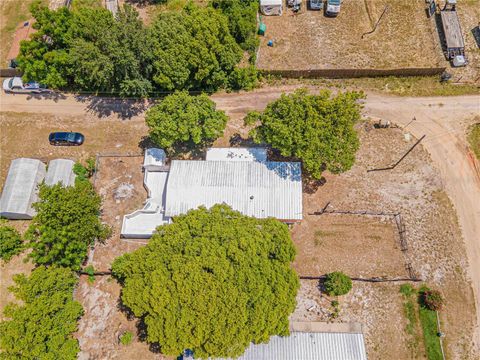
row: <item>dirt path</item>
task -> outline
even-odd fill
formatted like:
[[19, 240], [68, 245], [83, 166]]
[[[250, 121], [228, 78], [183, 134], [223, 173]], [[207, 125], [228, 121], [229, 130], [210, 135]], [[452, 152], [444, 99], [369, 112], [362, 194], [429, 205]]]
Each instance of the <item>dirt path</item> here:
[[[411, 132], [416, 138], [426, 134], [426, 138], [422, 143], [438, 168], [447, 192], [456, 208], [465, 241], [466, 249], [470, 266], [470, 274], [476, 299], [477, 309], [480, 309], [480, 166], [469, 151], [465, 138], [465, 130], [468, 121], [480, 113], [480, 100], [478, 96], [415, 98], [404, 98], [371, 94], [366, 102], [364, 111], [365, 115], [389, 120], [401, 126], [409, 125], [406, 130]], [[27, 113], [49, 113], [57, 115], [87, 115], [93, 122], [97, 118], [108, 120], [123, 120], [143, 122], [144, 112], [149, 102], [140, 101], [103, 99], [91, 97], [81, 97], [70, 95], [58, 95], [47, 98], [37, 98], [29, 96], [1, 94], [0, 99], [0, 111], [7, 111]], [[247, 110], [262, 109], [271, 101], [279, 97], [282, 92], [292, 91], [298, 86], [282, 86], [284, 87], [266, 88], [246, 93], [218, 94], [212, 96], [219, 108], [225, 110], [232, 119], [229, 131], [234, 132], [241, 127], [241, 120]], [[480, 347], [480, 311], [477, 311], [477, 328], [475, 337], [478, 349]], [[414, 116], [417, 120], [411, 121]]]

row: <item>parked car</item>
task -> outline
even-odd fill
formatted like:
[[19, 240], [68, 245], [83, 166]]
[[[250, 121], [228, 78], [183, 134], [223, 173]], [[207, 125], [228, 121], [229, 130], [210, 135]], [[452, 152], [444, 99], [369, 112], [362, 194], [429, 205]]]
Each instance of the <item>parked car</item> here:
[[329, 17], [335, 17], [340, 13], [341, 1], [342, 0], [327, 0], [327, 4], [326, 8], [325, 15]]
[[310, 0], [310, 9], [313, 10], [322, 10], [324, 5], [323, 0]]
[[49, 141], [51, 145], [58, 146], [79, 146], [83, 144], [85, 138], [83, 134], [75, 132], [53, 132], [55, 133], [50, 133], [49, 137]]
[[7, 93], [32, 93], [36, 94], [49, 91], [43, 86], [36, 82], [23, 83], [23, 80], [19, 77], [11, 77], [13, 78], [8, 78], [3, 81], [3, 90]]

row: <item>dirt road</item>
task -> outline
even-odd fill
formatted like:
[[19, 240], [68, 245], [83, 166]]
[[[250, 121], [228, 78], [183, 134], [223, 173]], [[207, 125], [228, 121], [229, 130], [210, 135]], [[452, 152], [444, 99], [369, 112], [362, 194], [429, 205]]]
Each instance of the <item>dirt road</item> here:
[[[369, 94], [364, 111], [365, 115], [389, 120], [401, 126], [408, 125], [405, 131], [411, 133], [416, 137], [427, 135], [422, 144], [430, 154], [439, 171], [442, 181], [457, 211], [459, 222], [464, 236], [477, 308], [480, 310], [480, 166], [469, 151], [465, 138], [465, 129], [469, 121], [480, 114], [480, 98], [476, 96], [433, 98], [406, 98]], [[6, 95], [2, 94], [0, 98], [0, 111], [7, 111], [27, 113], [49, 113], [57, 115], [75, 115], [84, 116], [93, 122], [97, 118], [114, 121], [119, 119], [127, 121], [143, 122], [144, 112], [148, 105], [148, 101], [141, 101], [102, 99], [91, 97], [77, 97], [70, 95], [57, 95], [46, 98], [38, 98], [21, 95]], [[212, 96], [219, 108], [225, 110], [231, 118], [230, 131], [241, 128], [240, 120], [248, 110], [261, 109], [269, 102], [279, 97], [282, 92], [294, 91], [295, 86], [285, 86], [273, 88], [265, 88], [246, 93], [218, 94]], [[480, 349], [480, 311], [477, 310], [477, 330], [475, 338]]]

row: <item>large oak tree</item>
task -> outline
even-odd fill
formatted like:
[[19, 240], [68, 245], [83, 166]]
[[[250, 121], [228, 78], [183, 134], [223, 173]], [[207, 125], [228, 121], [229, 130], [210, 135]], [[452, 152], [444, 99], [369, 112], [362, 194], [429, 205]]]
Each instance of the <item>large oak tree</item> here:
[[200, 208], [174, 218], [173, 224], [159, 227], [147, 246], [116, 259], [112, 265], [113, 274], [123, 283], [122, 302], [145, 322], [148, 342], [159, 344], [162, 353], [177, 356], [185, 349], [192, 349], [197, 357], [233, 357], [241, 355], [249, 344], [267, 342], [271, 335], [289, 335], [288, 317], [295, 308], [295, 299], [299, 283], [298, 277], [290, 265], [294, 259], [295, 251], [287, 226], [274, 219], [258, 219], [245, 216], [225, 205], [216, 205], [210, 209]]

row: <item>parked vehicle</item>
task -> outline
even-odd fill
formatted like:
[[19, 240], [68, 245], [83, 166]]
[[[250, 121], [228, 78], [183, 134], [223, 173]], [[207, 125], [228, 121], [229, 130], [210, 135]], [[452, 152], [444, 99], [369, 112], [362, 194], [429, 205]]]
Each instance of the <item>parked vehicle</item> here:
[[85, 138], [83, 134], [76, 132], [53, 132], [55, 133], [50, 133], [49, 137], [49, 141], [51, 145], [58, 146], [79, 146], [83, 144]]
[[341, 5], [341, 0], [327, 0], [327, 5], [325, 13], [325, 15], [331, 17], [335, 17], [339, 14]]
[[24, 83], [20, 77], [11, 77], [13, 78], [8, 78], [3, 81], [3, 90], [7, 93], [32, 93], [36, 94], [49, 91], [45, 87], [36, 82], [32, 82]]
[[322, 10], [324, 5], [323, 0], [310, 0], [310, 9], [313, 10]]

